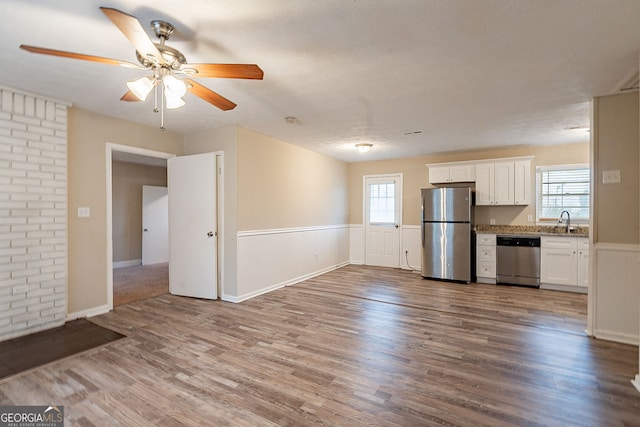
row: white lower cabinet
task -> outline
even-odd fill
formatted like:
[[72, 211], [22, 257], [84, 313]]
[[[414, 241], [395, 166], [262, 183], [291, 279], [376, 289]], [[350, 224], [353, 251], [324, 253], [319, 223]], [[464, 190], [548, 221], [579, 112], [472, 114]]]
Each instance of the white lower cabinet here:
[[541, 288], [555, 289], [586, 293], [588, 288], [589, 256], [589, 245], [588, 238], [570, 237], [541, 236], [541, 269], [540, 274]]
[[496, 283], [496, 234], [486, 234], [482, 233], [476, 235], [476, 270], [477, 282], [486, 283]]

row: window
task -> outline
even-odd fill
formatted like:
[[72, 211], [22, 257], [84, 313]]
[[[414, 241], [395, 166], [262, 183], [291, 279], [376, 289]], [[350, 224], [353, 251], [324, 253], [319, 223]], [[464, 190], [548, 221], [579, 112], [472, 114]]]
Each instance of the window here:
[[572, 222], [589, 222], [590, 176], [590, 169], [585, 165], [562, 165], [560, 166], [542, 166], [536, 168], [537, 221], [557, 221], [564, 209], [570, 213]]
[[395, 224], [396, 220], [395, 215], [396, 211], [395, 190], [395, 182], [390, 183], [370, 184], [369, 189], [370, 210], [369, 215], [370, 215], [369, 222], [375, 224]]

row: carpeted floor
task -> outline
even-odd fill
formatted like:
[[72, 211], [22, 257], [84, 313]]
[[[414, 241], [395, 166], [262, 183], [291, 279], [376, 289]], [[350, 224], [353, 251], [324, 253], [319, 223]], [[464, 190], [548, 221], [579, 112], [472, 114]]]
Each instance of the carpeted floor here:
[[125, 304], [135, 301], [169, 293], [168, 267], [168, 263], [161, 263], [150, 265], [118, 268], [113, 270], [113, 300], [114, 306]]
[[0, 343], [0, 381], [6, 378], [31, 369], [108, 343], [126, 337], [121, 334], [100, 326], [85, 319], [79, 319], [67, 323], [63, 326], [5, 341]]

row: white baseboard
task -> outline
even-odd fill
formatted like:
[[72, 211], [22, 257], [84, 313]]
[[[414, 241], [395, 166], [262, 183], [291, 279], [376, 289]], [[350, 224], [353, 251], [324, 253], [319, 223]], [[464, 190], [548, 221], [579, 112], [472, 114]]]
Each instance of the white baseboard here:
[[100, 306], [67, 314], [66, 321], [70, 321], [75, 320], [82, 318], [88, 318], [107, 313], [110, 311], [107, 305]]
[[229, 302], [238, 303], [255, 297], [284, 287], [293, 285], [334, 270], [350, 264], [346, 261], [341, 263], [301, 276], [255, 291], [238, 296], [222, 295], [221, 300]]
[[127, 267], [138, 266], [142, 264], [142, 260], [140, 259], [136, 259], [134, 260], [127, 260], [123, 261], [113, 262], [113, 268], [122, 268]]
[[634, 379], [631, 380], [632, 385], [640, 392], [640, 374], [637, 374]]
[[637, 346], [639, 345], [639, 337], [631, 334], [627, 334], [608, 331], [596, 330], [594, 333], [594, 338], [599, 339], [610, 341]]
[[560, 291], [587, 294], [588, 292], [588, 287], [578, 286], [564, 285], [550, 284], [540, 283], [540, 289]]

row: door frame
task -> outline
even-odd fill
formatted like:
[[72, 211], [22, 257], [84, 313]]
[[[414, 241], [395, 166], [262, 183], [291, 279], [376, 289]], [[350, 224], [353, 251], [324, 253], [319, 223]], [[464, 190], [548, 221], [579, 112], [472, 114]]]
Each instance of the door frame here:
[[122, 152], [147, 157], [162, 159], [166, 159], [177, 156], [175, 154], [145, 149], [137, 147], [106, 142], [105, 146], [106, 172], [106, 239], [107, 247], [106, 253], [107, 275], [107, 310], [113, 311], [113, 201], [112, 172], [113, 152]]
[[[107, 278], [107, 307], [108, 311], [113, 311], [113, 227], [112, 208], [113, 201], [112, 194], [112, 172], [113, 152], [123, 152], [148, 157], [163, 159], [167, 159], [178, 156], [176, 154], [146, 149], [138, 147], [107, 142], [105, 143], [106, 179], [106, 252]], [[217, 250], [218, 262], [217, 274], [218, 294], [220, 299], [224, 293], [224, 173], [224, 152], [220, 151], [215, 151], [216, 163], [216, 168], [218, 172], [217, 187], [217, 199], [216, 203], [218, 226], [218, 246]]]
[[385, 174], [363, 175], [362, 212], [362, 217], [363, 231], [362, 235], [363, 253], [363, 261], [364, 265], [367, 265], [367, 204], [367, 178], [394, 178], [398, 180], [398, 194], [400, 198], [398, 202], [399, 207], [398, 218], [398, 255], [399, 253], [398, 264], [400, 268], [402, 264], [403, 232], [403, 225], [402, 221], [403, 213], [403, 173], [389, 173]]

